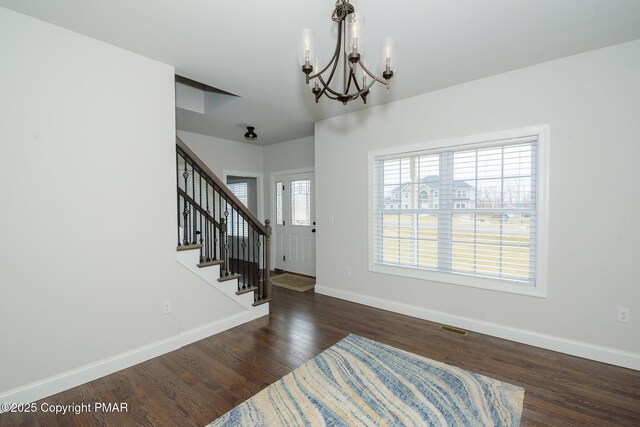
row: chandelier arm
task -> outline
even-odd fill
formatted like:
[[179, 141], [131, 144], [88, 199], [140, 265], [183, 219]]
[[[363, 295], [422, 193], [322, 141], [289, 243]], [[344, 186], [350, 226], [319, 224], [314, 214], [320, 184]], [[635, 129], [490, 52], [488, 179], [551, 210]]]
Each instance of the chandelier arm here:
[[373, 81], [372, 81], [365, 87], [363, 87], [363, 89], [352, 95], [349, 95], [353, 97], [352, 99], [356, 99], [358, 97], [362, 95], [366, 92], [375, 84], [375, 80]]
[[[359, 92], [362, 91], [362, 90], [359, 85], [355, 76], [355, 72], [352, 77], [353, 79], [353, 81], [357, 91]], [[366, 96], [364, 94], [360, 95], [365, 102], [366, 104]], [[354, 100], [356, 99], [354, 98], [353, 98]]]
[[315, 74], [310, 75], [309, 78], [310, 80], [319, 76], [325, 72], [334, 62], [334, 60], [335, 60], [337, 64], [337, 59], [339, 55], [340, 49], [340, 34], [338, 37], [338, 42], [333, 56], [331, 59], [323, 69]]
[[345, 91], [344, 94], [348, 95], [351, 86], [352, 80], [355, 81], [355, 73], [350, 63], [349, 65], [349, 71], [348, 82], [346, 85]]
[[[326, 92], [333, 94], [336, 97], [343, 95], [348, 95], [347, 93], [342, 94], [330, 88], [327, 82], [326, 84], [320, 75], [318, 78], [324, 87], [321, 93], [319, 93], [318, 98], [320, 98], [323, 94], [331, 99], [336, 99], [338, 98], [329, 97]], [[374, 79], [365, 87], [352, 95], [349, 95], [354, 97], [354, 99], [363, 94], [367, 91], [378, 81], [385, 84], [387, 83], [384, 80], [378, 79], [368, 73], [366, 73]]]
[[[342, 36], [342, 27], [339, 22], [339, 28], [338, 37], [336, 45], [336, 49], [334, 55], [332, 59], [322, 72], [318, 73], [318, 78], [322, 84], [323, 88], [316, 98], [318, 99], [328, 91], [338, 97], [340, 94], [329, 87], [335, 73], [337, 66], [339, 62], [339, 58]], [[333, 66], [327, 82], [325, 83], [321, 75], [333, 62]]]
[[330, 81], [330, 79], [326, 84], [320, 75], [318, 78], [323, 86], [323, 90], [319, 93], [319, 97], [323, 95], [324, 94], [326, 95], [325, 91], [326, 92], [333, 94], [335, 96], [337, 96], [344, 95], [334, 90], [329, 87]]
[[355, 76], [355, 73], [353, 73], [353, 81], [358, 92], [359, 91], [361, 90], [361, 89], [359, 85]]
[[388, 81], [384, 79], [378, 77], [366, 68], [362, 62], [363, 61], [358, 61], [358, 63], [362, 68], [364, 72], [370, 76], [370, 77], [383, 84], [388, 85]]
[[[342, 37], [342, 27], [339, 23], [339, 32], [335, 50], [332, 58], [322, 70], [308, 77], [312, 79], [319, 76], [327, 70], [335, 60], [334, 71], [337, 64], [340, 51], [340, 45]], [[328, 81], [331, 82], [331, 76]]]

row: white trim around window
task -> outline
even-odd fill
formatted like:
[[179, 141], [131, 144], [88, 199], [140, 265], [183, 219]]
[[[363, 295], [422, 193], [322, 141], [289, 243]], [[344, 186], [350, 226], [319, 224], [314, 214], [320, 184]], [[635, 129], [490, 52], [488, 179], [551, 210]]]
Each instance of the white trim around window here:
[[[369, 271], [379, 273], [408, 277], [446, 284], [451, 284], [539, 297], [547, 297], [548, 217], [548, 194], [549, 138], [550, 132], [548, 124], [538, 126], [502, 131], [443, 140], [432, 141], [411, 145], [386, 148], [369, 152], [369, 207], [368, 228], [369, 232], [368, 245]], [[532, 230], [535, 236], [535, 272], [532, 281], [527, 282], [501, 277], [493, 277], [479, 276], [472, 273], [452, 272], [406, 265], [396, 265], [376, 260], [376, 211], [376, 191], [380, 191], [376, 183], [376, 164], [381, 158], [406, 157], [428, 154], [478, 149], [489, 147], [497, 147], [519, 139], [536, 141], [535, 155], [535, 183], [536, 187], [535, 226]], [[480, 209], [472, 199], [471, 209]], [[472, 193], [478, 193], [475, 189]]]

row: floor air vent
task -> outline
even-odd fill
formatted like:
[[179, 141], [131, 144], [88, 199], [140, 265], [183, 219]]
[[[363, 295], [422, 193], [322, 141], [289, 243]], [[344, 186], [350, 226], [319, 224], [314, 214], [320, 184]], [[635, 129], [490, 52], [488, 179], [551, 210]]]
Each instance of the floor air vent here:
[[449, 326], [444, 325], [440, 325], [438, 329], [442, 331], [443, 331], [455, 334], [462, 336], [466, 336], [468, 335], [468, 331]]

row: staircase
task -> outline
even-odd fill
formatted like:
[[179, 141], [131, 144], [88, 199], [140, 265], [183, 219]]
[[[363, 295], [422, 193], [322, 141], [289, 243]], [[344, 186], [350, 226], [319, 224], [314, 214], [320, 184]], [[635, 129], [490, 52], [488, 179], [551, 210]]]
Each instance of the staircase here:
[[176, 140], [178, 261], [247, 310], [253, 310], [268, 313], [268, 303], [271, 299], [271, 286], [269, 280], [269, 253], [271, 230], [268, 219], [263, 225], [255, 216], [201, 160], [177, 137]]

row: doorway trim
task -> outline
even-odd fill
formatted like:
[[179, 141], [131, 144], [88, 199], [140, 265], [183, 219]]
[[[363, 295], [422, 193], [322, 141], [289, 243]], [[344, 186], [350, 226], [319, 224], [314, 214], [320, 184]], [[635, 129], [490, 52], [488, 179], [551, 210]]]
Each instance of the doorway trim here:
[[[275, 176], [292, 175], [302, 173], [306, 173], [313, 172], [315, 175], [315, 167], [307, 167], [303, 168], [281, 171], [274, 171], [269, 173], [270, 183], [269, 189], [270, 207], [270, 216], [272, 224], [275, 220], [276, 216], [275, 199], [276, 201], [275, 186]], [[276, 250], [271, 250], [270, 258], [270, 265], [275, 267]], [[314, 199], [315, 197], [315, 191], [314, 193]], [[226, 183], [226, 177], [225, 180]]]

